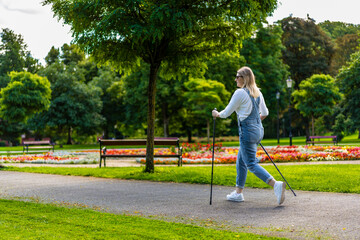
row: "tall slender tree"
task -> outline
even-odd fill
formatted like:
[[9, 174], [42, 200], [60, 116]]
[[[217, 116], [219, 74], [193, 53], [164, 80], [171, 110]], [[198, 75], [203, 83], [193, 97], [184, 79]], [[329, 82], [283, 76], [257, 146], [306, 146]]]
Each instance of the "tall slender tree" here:
[[141, 60], [149, 64], [148, 104], [147, 123], [147, 141], [146, 172], [154, 172], [154, 144], [156, 80], [159, 68], [163, 63], [167, 62], [169, 67], [178, 70], [180, 66], [199, 65], [202, 57], [231, 48], [236, 49], [243, 38], [251, 34], [254, 24], [263, 20], [273, 11], [276, 5], [277, 0], [201, 0], [197, 1], [187, 0], [169, 0], [165, 1], [151, 0], [120, 0], [116, 1], [94, 0], [44, 0], [44, 5], [51, 5], [56, 16], [64, 20], [65, 24], [69, 24], [76, 42], [96, 59], [101, 62], [110, 61], [123, 69], [128, 69], [138, 64]]

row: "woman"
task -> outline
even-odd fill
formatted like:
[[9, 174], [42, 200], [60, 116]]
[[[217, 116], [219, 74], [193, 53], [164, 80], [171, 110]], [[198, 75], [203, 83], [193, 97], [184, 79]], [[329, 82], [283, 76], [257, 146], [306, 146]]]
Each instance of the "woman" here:
[[227, 118], [229, 116], [235, 111], [238, 118], [240, 146], [237, 158], [236, 167], [237, 172], [236, 183], [236, 190], [228, 195], [226, 200], [240, 202], [244, 201], [243, 191], [247, 175], [247, 170], [253, 173], [259, 178], [274, 188], [275, 195], [276, 195], [278, 204], [282, 204], [285, 199], [285, 194], [286, 184], [280, 181], [276, 181], [264, 168], [259, 165], [256, 156], [257, 147], [263, 137], [264, 131], [261, 121], [269, 114], [263, 96], [255, 82], [255, 77], [252, 71], [249, 67], [242, 67], [237, 72], [235, 80], [238, 88], [234, 93], [229, 103], [225, 109], [219, 113], [218, 111], [214, 110], [211, 112], [213, 117]]

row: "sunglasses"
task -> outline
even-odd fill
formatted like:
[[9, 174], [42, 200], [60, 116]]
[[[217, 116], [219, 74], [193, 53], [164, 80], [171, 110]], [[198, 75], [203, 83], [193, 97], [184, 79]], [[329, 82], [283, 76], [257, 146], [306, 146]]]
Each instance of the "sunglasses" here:
[[236, 79], [237, 79], [244, 76], [239, 75], [236, 75]]

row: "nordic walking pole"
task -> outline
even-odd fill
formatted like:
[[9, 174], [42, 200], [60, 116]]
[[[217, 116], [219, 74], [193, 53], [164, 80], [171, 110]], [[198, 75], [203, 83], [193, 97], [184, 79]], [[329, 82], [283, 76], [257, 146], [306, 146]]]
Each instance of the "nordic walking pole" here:
[[296, 196], [295, 192], [293, 190], [282, 174], [272, 159], [268, 153], [265, 149], [263, 145], [262, 145], [260, 141], [260, 145], [267, 155], [271, 161], [274, 165], [277, 170], [280, 174], [286, 183], [289, 187], [292, 192], [293, 192], [294, 196]]
[[[212, 158], [212, 164], [211, 177], [211, 181], [210, 198], [210, 205], [212, 205], [212, 190], [213, 180], [213, 176], [214, 160], [214, 152], [215, 136], [215, 131], [216, 117], [213, 117], [213, 141]], [[216, 108], [213, 110], [217, 110]]]

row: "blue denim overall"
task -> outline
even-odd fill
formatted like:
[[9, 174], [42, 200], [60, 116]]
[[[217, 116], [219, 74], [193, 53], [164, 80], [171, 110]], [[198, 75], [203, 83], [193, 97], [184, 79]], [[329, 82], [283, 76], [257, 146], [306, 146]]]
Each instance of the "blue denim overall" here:
[[266, 183], [268, 183], [273, 177], [262, 167], [257, 163], [259, 162], [256, 157], [257, 147], [262, 139], [264, 134], [264, 130], [262, 125], [258, 108], [259, 108], [260, 96], [255, 100], [250, 94], [248, 88], [243, 88], [249, 96], [251, 100], [252, 104], [252, 111], [248, 117], [241, 121], [237, 115], [239, 130], [239, 136], [240, 146], [237, 158], [236, 166], [237, 172], [236, 183], [236, 187], [240, 188], [244, 188], [245, 183], [247, 176], [247, 170], [255, 174], [255, 175]]

